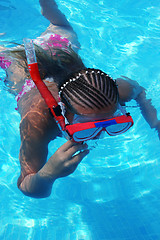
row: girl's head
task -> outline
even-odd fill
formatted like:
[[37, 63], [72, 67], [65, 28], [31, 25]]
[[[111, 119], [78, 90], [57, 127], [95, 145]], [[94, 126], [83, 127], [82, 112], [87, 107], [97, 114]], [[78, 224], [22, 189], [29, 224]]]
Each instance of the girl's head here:
[[67, 109], [73, 113], [84, 115], [89, 115], [91, 116], [95, 114], [102, 114], [104, 113], [110, 116], [117, 110], [118, 100], [118, 91], [117, 86], [114, 80], [105, 73], [100, 70], [96, 69], [91, 69], [87, 68], [78, 72], [74, 74], [62, 85], [60, 89], [60, 93], [61, 101], [66, 105]]

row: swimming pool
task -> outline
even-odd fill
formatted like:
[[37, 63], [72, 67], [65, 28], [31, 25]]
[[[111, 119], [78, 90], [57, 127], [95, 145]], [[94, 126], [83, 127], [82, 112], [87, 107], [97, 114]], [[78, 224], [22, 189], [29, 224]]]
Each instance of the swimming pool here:
[[[19, 175], [19, 168], [18, 153], [20, 145], [19, 126], [20, 117], [15, 110], [16, 104], [14, 97], [8, 93], [2, 81], [0, 81], [1, 102], [0, 107], [0, 133], [1, 137], [0, 148], [0, 188], [1, 192], [0, 209], [0, 239], [35, 240], [144, 240], [160, 240], [160, 234], [159, 225], [160, 221], [160, 177], [159, 140], [156, 132], [147, 125], [134, 101], [128, 104], [135, 123], [133, 128], [121, 136], [109, 137], [90, 143], [92, 150], [79, 166], [75, 173], [68, 177], [56, 181], [51, 196], [46, 199], [33, 199], [26, 197], [17, 189], [16, 182]], [[148, 90], [147, 94], [158, 112], [160, 119], [159, 91], [160, 83], [159, 56], [160, 50], [160, 4], [158, 0], [152, 1], [139, 1], [129, 0], [119, 1], [115, 0], [111, 1], [103, 0], [96, 1], [88, 0], [72, 0], [64, 1], [58, 0], [60, 9], [65, 13], [78, 34], [82, 47], [80, 54], [87, 66], [99, 68], [107, 72], [114, 78], [124, 75], [136, 80]], [[1, 40], [21, 42], [24, 37], [37, 37], [46, 27], [49, 23], [40, 14], [39, 1], [26, 0], [22, 1], [18, 0], [0, 0], [0, 32], [6, 32], [6, 35], [0, 37]], [[58, 138], [55, 142], [50, 144], [49, 155], [53, 154], [54, 148], [58, 148], [66, 140]], [[4, 78], [4, 73], [0, 71], [0, 77]]]

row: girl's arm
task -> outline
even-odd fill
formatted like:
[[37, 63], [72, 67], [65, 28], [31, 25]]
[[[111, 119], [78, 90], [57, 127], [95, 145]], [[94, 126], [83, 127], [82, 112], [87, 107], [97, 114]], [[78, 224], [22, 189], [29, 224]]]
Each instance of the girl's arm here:
[[151, 99], [147, 99], [146, 95], [146, 91], [144, 90], [136, 97], [135, 101], [136, 100], [140, 107], [141, 111], [141, 112], [143, 116], [150, 126], [151, 128], [155, 128], [158, 132], [159, 138], [160, 136], [160, 122], [157, 117], [157, 111], [153, 105], [152, 106], [152, 102]]
[[157, 111], [153, 105], [152, 104], [151, 99], [147, 99], [146, 94], [146, 90], [137, 83], [137, 82], [130, 79], [126, 77], [123, 78], [125, 79], [118, 78], [117, 80], [118, 88], [119, 92], [120, 104], [125, 104], [125, 102], [128, 102], [133, 99], [137, 102], [140, 108], [142, 114], [145, 119], [150, 126], [151, 128], [155, 128], [158, 132], [158, 133], [160, 137], [160, 122], [157, 117]]
[[[53, 127], [48, 125], [48, 120], [44, 119], [38, 112], [33, 112], [26, 115], [22, 121], [20, 126], [21, 138], [20, 158], [21, 170], [21, 174], [18, 180], [18, 187], [25, 195], [36, 198], [42, 198], [47, 197], [51, 194], [52, 186], [54, 182], [57, 178], [64, 177], [74, 172], [78, 165], [81, 161], [88, 153], [86, 144], [77, 144], [71, 141], [68, 141], [57, 150], [47, 161], [48, 149], [48, 144], [52, 137], [56, 136], [56, 131]], [[77, 151], [81, 151], [77, 154], [76, 153]]]

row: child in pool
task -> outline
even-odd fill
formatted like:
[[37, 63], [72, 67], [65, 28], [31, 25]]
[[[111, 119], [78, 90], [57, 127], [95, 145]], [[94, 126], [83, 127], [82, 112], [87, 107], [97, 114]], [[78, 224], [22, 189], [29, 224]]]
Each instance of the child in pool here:
[[[65, 106], [66, 110], [65, 116], [71, 124], [75, 114], [79, 115], [85, 122], [85, 117], [92, 119], [103, 119], [107, 117], [112, 117], [116, 111], [119, 104], [124, 106], [124, 104], [134, 98], [139, 105], [144, 117], [151, 127], [156, 129], [160, 134], [160, 122], [157, 118], [157, 113], [155, 109], [151, 104], [151, 101], [146, 99], [145, 89], [136, 82], [125, 77], [117, 79], [116, 82], [106, 74], [99, 70], [86, 68], [77, 53], [80, 46], [76, 34], [64, 15], [59, 10], [55, 1], [51, 0], [39, 0], [42, 10], [42, 14], [50, 21], [50, 25], [42, 35], [33, 42], [36, 44], [36, 53], [41, 77], [57, 101], [59, 100], [58, 92], [61, 92], [60, 97]], [[89, 152], [86, 144], [76, 143], [70, 140], [61, 146], [51, 157], [47, 162], [48, 146], [49, 142], [59, 136], [60, 132], [44, 101], [40, 95], [29, 75], [25, 55], [24, 48], [20, 46], [12, 49], [6, 49], [1, 47], [0, 60], [0, 66], [6, 70], [7, 77], [6, 80], [10, 87], [10, 91], [15, 95], [18, 102], [18, 109], [21, 116], [20, 130], [21, 138], [21, 144], [19, 157], [21, 166], [21, 173], [18, 182], [19, 189], [26, 195], [31, 197], [42, 198], [50, 195], [54, 181], [58, 178], [67, 176], [75, 171], [78, 165]], [[76, 80], [68, 83], [70, 77]]]

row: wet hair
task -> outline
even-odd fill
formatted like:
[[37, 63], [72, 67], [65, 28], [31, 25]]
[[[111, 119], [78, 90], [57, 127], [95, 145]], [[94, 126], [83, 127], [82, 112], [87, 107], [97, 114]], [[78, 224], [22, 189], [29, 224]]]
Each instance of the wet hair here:
[[87, 68], [85, 69], [80, 71], [74, 74], [68, 79], [66, 81], [60, 88], [59, 94], [61, 98], [61, 101], [64, 102], [69, 109], [72, 110], [76, 111], [77, 110], [73, 109], [72, 104], [74, 103], [80, 106], [85, 109], [89, 108], [90, 109], [98, 109], [100, 110], [106, 107], [108, 107], [118, 102], [118, 89], [115, 81], [108, 75], [102, 71], [98, 69], [95, 69]]

